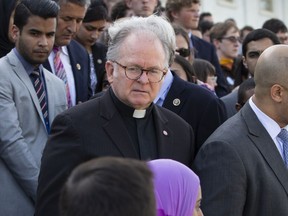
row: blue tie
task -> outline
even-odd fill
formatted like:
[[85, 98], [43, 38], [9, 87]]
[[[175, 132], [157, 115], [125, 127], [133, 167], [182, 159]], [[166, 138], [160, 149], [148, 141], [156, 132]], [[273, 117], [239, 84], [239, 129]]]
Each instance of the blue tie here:
[[38, 98], [41, 109], [46, 127], [46, 128], [49, 134], [49, 122], [48, 111], [48, 107], [46, 97], [45, 89], [42, 81], [40, 77], [40, 71], [38, 67], [34, 69], [34, 70], [31, 74], [32, 81]]
[[288, 169], [288, 131], [285, 129], [281, 129], [281, 131], [278, 135], [278, 137], [282, 140], [283, 144], [283, 159], [286, 166]]

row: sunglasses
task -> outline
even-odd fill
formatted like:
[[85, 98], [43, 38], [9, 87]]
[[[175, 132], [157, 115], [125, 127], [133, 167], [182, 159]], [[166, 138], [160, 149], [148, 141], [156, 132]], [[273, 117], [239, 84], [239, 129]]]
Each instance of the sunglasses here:
[[191, 54], [190, 49], [182, 48], [180, 48], [175, 51], [178, 53], [179, 53], [179, 55], [183, 57], [187, 57], [190, 56], [190, 52]]
[[237, 42], [241, 43], [241, 41], [240, 37], [230, 36], [228, 37], [223, 37], [220, 39], [224, 39], [228, 40], [233, 43], [237, 43]]

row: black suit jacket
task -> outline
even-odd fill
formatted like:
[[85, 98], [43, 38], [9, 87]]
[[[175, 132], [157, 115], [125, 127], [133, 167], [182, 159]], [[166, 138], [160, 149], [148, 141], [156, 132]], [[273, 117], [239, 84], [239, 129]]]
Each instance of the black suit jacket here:
[[288, 172], [274, 142], [253, 111], [248, 102], [247, 102], [243, 108], [235, 115], [229, 119], [212, 134], [201, 148], [195, 160], [195, 171], [199, 175], [202, 189], [203, 198], [201, 206], [204, 215], [215, 216], [257, 216], [288, 215]]
[[[86, 50], [77, 41], [73, 40], [72, 39], [70, 43], [67, 47], [71, 65], [75, 82], [76, 96], [76, 104], [87, 101], [91, 96], [92, 94], [90, 86], [90, 62], [88, 54]], [[48, 59], [43, 65], [44, 65], [44, 67], [50, 71], [52, 71]]]
[[[55, 216], [59, 215], [58, 208], [58, 200], [61, 189], [67, 177], [73, 168], [79, 164], [92, 158], [103, 156], [113, 156], [133, 158], [139, 158], [138, 154], [132, 142], [122, 118], [113, 102], [109, 90], [102, 96], [78, 105], [57, 116], [54, 120], [49, 138], [43, 153], [39, 178], [39, 184], [37, 194], [36, 211], [36, 215], [47, 216]], [[158, 158], [168, 158], [176, 160], [191, 167], [194, 156], [194, 135], [191, 126], [178, 116], [172, 112], [161, 107], [154, 106], [152, 113], [154, 116], [157, 141], [158, 141]]]
[[107, 46], [106, 46], [103, 44], [100, 43], [96, 43], [92, 46], [92, 50], [93, 60], [95, 68], [97, 80], [97, 84], [95, 93], [100, 92], [101, 90], [102, 82], [104, 77], [105, 71], [105, 67], [107, 50]]
[[172, 111], [180, 116], [187, 122], [191, 125], [194, 131], [196, 144], [196, 154], [201, 146], [212, 133], [227, 119], [226, 110], [224, 105], [222, 101], [210, 91], [202, 87], [192, 83], [183, 80], [173, 73], [174, 79], [169, 91], [162, 106]]
[[230, 92], [229, 86], [225, 78], [220, 65], [219, 62], [214, 45], [208, 42], [193, 35], [191, 35], [191, 39], [195, 52], [195, 58], [196, 58], [204, 59], [210, 62], [215, 67], [217, 78], [217, 84], [218, 84], [215, 89], [216, 92], [219, 97], [226, 95]]

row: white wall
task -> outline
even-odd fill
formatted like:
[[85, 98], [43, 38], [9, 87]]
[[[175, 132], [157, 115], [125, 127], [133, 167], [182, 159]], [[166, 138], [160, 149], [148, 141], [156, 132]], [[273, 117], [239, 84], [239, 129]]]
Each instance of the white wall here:
[[[245, 25], [250, 25], [255, 28], [261, 28], [263, 23], [268, 19], [273, 18], [277, 18], [283, 20], [288, 27], [288, 0], [273, 0], [273, 4], [274, 12], [270, 13], [264, 12], [260, 10], [260, 4], [261, 0], [234, 0], [234, 4], [222, 4], [223, 0], [201, 0], [201, 12], [212, 12], [215, 22], [219, 22], [223, 21], [228, 18], [234, 18], [237, 23], [239, 28], [241, 28]], [[165, 5], [166, 0], [161, 0], [164, 5]]]

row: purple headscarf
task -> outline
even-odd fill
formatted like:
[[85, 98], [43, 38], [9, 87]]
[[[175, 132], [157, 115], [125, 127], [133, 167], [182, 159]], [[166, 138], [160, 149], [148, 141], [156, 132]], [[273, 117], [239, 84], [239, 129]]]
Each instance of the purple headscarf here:
[[200, 182], [198, 176], [190, 169], [184, 165], [176, 161], [169, 159], [158, 159], [147, 162], [154, 174], [154, 190], [156, 198], [157, 204], [157, 216], [192, 216], [194, 207], [196, 203]]

